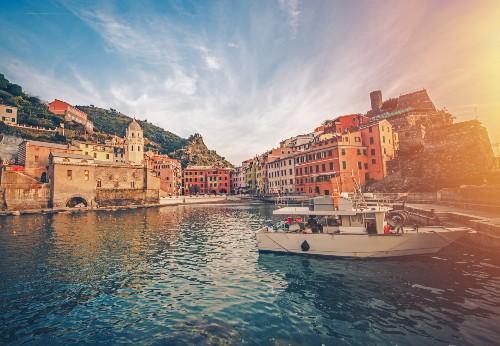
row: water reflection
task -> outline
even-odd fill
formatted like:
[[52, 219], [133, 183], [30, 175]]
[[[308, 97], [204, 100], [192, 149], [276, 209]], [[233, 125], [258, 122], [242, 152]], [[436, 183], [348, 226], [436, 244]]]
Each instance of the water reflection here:
[[0, 226], [0, 343], [19, 343], [48, 344], [121, 342], [159, 344], [407, 344], [493, 344], [500, 336], [497, 325], [500, 317], [500, 261], [496, 255], [474, 247], [468, 240], [445, 250], [435, 257], [367, 261], [335, 260], [256, 253], [255, 232], [272, 213], [268, 206], [188, 206], [77, 214], [39, 215], [4, 218]]

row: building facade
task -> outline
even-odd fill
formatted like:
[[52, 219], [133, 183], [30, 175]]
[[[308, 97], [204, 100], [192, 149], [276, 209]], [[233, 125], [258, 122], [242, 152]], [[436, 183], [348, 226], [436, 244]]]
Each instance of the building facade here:
[[168, 157], [170, 156], [150, 152], [146, 152], [144, 155], [146, 167], [152, 171], [154, 175], [160, 179], [160, 192], [162, 196], [177, 196], [181, 194], [182, 190], [182, 171], [180, 162], [178, 160]]
[[97, 161], [108, 162], [115, 162], [115, 147], [111, 145], [89, 142], [82, 142], [77, 141], [73, 142], [73, 146], [79, 147], [83, 155], [89, 156], [93, 158], [93, 159]]
[[231, 187], [230, 170], [229, 168], [213, 166], [188, 166], [183, 172], [183, 189], [184, 195], [209, 194], [226, 194], [230, 192]]
[[49, 207], [72, 207], [76, 206], [95, 207], [125, 205], [159, 203], [159, 180], [145, 167], [134, 165], [98, 162], [89, 156], [80, 154], [56, 153], [51, 153], [49, 159], [48, 178], [50, 190]]
[[22, 141], [18, 148], [17, 159], [17, 163], [22, 166], [24, 166], [24, 170], [26, 174], [42, 181], [46, 181], [46, 178], [49, 161], [49, 155], [52, 153], [81, 154], [80, 148], [69, 144], [60, 144], [45, 142], [28, 140], [29, 141]]
[[0, 121], [4, 122], [5, 124], [12, 125], [16, 125], [17, 123], [17, 111], [18, 111], [17, 107], [5, 105], [0, 105]]
[[48, 104], [48, 108], [50, 112], [63, 118], [65, 122], [72, 122], [80, 124], [84, 127], [86, 133], [93, 134], [93, 124], [88, 118], [87, 114], [66, 102], [56, 99]]
[[292, 193], [296, 193], [295, 184], [295, 152], [287, 155], [276, 158], [274, 160], [267, 163], [267, 178], [268, 182], [267, 193], [272, 194], [279, 194], [279, 195]]

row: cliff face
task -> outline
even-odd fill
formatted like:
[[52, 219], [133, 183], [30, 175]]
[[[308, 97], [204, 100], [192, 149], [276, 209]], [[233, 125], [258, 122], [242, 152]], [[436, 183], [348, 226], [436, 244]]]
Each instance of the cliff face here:
[[187, 145], [173, 152], [172, 155], [175, 158], [181, 161], [183, 167], [190, 165], [202, 166], [209, 165], [216, 165], [233, 168], [233, 165], [223, 157], [217, 154], [216, 150], [209, 150], [203, 140], [202, 136], [200, 134], [196, 134], [189, 137]]
[[425, 137], [423, 148], [401, 155], [390, 164], [391, 173], [383, 180], [369, 185], [367, 190], [392, 192], [399, 191], [435, 191], [442, 188], [455, 187], [462, 185], [481, 185], [491, 180], [494, 163], [494, 158], [487, 130], [477, 121], [467, 121], [429, 130]]

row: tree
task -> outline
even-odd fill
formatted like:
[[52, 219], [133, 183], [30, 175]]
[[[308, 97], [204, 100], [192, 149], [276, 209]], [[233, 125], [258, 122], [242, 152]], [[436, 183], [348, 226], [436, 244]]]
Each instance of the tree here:
[[16, 84], [10, 84], [6, 90], [14, 96], [22, 96], [23, 92], [22, 91], [22, 87]]

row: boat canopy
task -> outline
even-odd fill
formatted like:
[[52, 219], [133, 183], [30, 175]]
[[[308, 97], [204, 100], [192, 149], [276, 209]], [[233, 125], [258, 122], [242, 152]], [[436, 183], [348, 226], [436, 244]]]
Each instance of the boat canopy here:
[[360, 210], [311, 210], [307, 207], [285, 207], [273, 211], [273, 215], [304, 215], [327, 216], [335, 216], [348, 215], [352, 216], [358, 214], [363, 214], [381, 212], [385, 212], [389, 210], [389, 208], [370, 207], [366, 209]]

